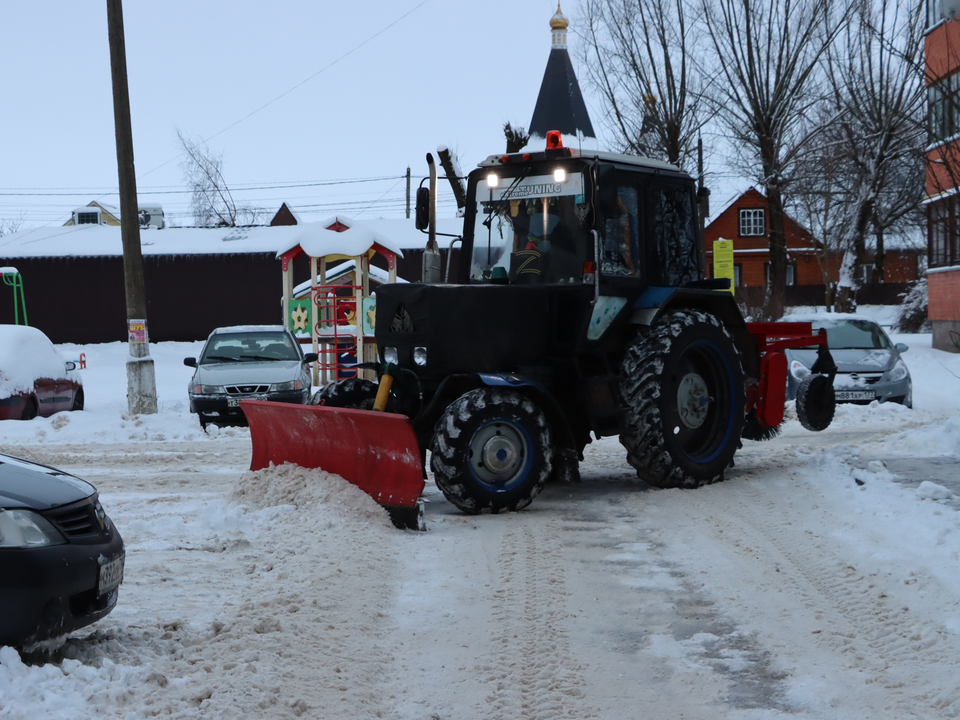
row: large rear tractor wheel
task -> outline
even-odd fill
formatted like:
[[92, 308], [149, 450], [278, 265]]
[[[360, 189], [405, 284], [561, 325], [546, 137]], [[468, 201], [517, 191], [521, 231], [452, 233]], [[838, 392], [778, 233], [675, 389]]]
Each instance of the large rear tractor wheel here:
[[724, 471], [730, 464], [739, 445], [744, 422], [744, 377], [739, 353], [731, 336], [713, 315], [698, 310], [677, 310], [667, 314], [629, 348], [623, 362], [621, 378], [621, 394], [626, 406], [625, 428], [619, 437], [628, 454], [628, 460], [642, 480], [657, 487], [690, 489], [722, 480]]
[[436, 484], [448, 501], [464, 512], [474, 514], [520, 510], [530, 504], [543, 488], [552, 470], [553, 448], [551, 431], [544, 414], [532, 401], [516, 391], [498, 388], [482, 388], [468, 392], [449, 405], [437, 424], [431, 446], [431, 466]]

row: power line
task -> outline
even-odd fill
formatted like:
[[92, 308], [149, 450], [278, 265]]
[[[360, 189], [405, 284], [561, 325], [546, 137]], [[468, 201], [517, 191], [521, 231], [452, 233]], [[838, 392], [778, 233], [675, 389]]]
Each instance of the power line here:
[[[238, 120], [203, 140], [204, 144], [224, 133], [288, 95], [363, 47], [416, 11], [431, 0], [422, 0], [420, 3], [385, 27], [369, 37], [316, 72], [302, 81]], [[167, 165], [180, 157], [184, 153], [181, 153], [175, 157], [139, 176], [144, 177]]]
[[[308, 183], [272, 185], [230, 186], [234, 192], [242, 192], [256, 190], [261, 190], [333, 186], [385, 181], [390, 180], [405, 179], [405, 175], [401, 176], [387, 176], [363, 179], [327, 181]], [[79, 189], [75, 192], [11, 192], [4, 188], [0, 188], [0, 197], [68, 197], [95, 194], [97, 190], [89, 190]], [[140, 194], [161, 195], [187, 195], [192, 194], [192, 190], [149, 190], [149, 188], [141, 188]], [[117, 188], [100, 191], [99, 195], [110, 194], [117, 194]]]

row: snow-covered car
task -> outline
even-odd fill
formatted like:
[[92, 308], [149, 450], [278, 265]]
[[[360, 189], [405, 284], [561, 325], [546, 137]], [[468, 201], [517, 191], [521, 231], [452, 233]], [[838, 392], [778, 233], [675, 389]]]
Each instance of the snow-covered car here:
[[122, 537], [101, 506], [97, 490], [89, 483], [65, 472], [4, 454], [0, 454], [0, 634], [0, 644], [28, 649], [47, 641], [55, 641], [106, 616], [116, 605], [123, 576], [125, 555]]
[[[826, 329], [830, 351], [838, 369], [834, 382], [836, 402], [868, 404], [876, 400], [880, 402], [893, 402], [912, 407], [912, 380], [908, 369], [901, 355], [909, 349], [905, 343], [894, 344], [877, 323], [864, 317], [850, 314], [832, 314], [827, 316], [818, 315], [791, 315], [783, 318], [782, 322], [811, 321], [814, 330]], [[809, 374], [817, 356], [815, 348], [785, 350], [788, 364], [787, 400], [794, 400], [801, 382]]]
[[239, 405], [240, 400], [251, 399], [304, 404], [310, 399], [311, 383], [309, 363], [317, 361], [317, 353], [304, 354], [299, 343], [288, 328], [278, 326], [235, 326], [218, 328], [210, 334], [198, 359], [190, 357], [184, 359], [184, 364], [196, 369], [188, 387], [190, 411], [198, 415], [201, 426], [205, 428], [207, 424], [226, 425], [245, 425], [246, 420]]
[[0, 325], [0, 419], [16, 419], [31, 420], [37, 416], [48, 417], [58, 412], [82, 410], [84, 406], [84, 396], [82, 384], [76, 361], [67, 361], [42, 331], [34, 327], [17, 325]]

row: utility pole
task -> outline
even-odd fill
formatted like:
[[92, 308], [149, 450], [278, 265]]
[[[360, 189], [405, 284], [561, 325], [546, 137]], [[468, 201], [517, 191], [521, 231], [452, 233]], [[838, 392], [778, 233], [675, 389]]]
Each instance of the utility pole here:
[[411, 170], [409, 166], [408, 166], [406, 174], [406, 219], [410, 219], [411, 215]]
[[121, 218], [121, 228], [126, 306], [128, 326], [128, 342], [130, 357], [127, 362], [128, 409], [131, 414], [157, 414], [156, 384], [154, 363], [149, 354], [144, 276], [139, 229], [139, 217], [126, 63], [122, 8], [121, 0], [107, 0], [107, 16], [113, 92]]

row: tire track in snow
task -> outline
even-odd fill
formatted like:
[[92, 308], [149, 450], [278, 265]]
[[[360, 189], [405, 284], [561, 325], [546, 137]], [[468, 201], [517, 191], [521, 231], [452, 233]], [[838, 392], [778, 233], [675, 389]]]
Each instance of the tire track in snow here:
[[483, 679], [492, 687], [486, 699], [491, 720], [544, 720], [595, 717], [596, 712], [584, 706], [584, 681], [580, 667], [569, 646], [566, 622], [564, 574], [559, 533], [553, 527], [537, 532], [533, 523], [510, 528], [503, 537], [498, 560], [499, 576], [491, 597], [494, 657], [480, 668]]
[[[809, 528], [801, 530], [790, 524], [794, 509], [770, 498], [759, 484], [728, 482], [724, 497], [699, 494], [690, 500], [707, 519], [722, 530], [724, 543], [752, 556], [758, 567], [775, 567], [777, 584], [786, 595], [797, 597], [819, 626], [812, 633], [814, 644], [830, 653], [845, 669], [864, 676], [864, 685], [878, 688], [877, 701], [883, 717], [960, 717], [960, 690], [956, 678], [960, 677], [960, 644], [942, 628], [934, 626], [884, 593], [885, 581], [858, 570], [840, 554], [843, 550], [834, 539]], [[830, 512], [824, 509], [824, 528], [830, 528]]]

